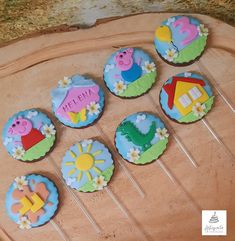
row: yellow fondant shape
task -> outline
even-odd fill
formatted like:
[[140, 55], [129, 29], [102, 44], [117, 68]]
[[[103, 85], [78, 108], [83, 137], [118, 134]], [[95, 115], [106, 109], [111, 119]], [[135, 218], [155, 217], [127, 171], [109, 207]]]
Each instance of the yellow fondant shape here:
[[[176, 85], [174, 99], [174, 104], [180, 113], [184, 116], [188, 114], [192, 111], [192, 107], [198, 102], [202, 104], [202, 103], [206, 102], [209, 98], [208, 94], [200, 84], [178, 81]], [[185, 94], [190, 98], [191, 102], [192, 103], [185, 108], [184, 108], [178, 99]], [[199, 91], [200, 91], [202, 95], [198, 98], [195, 100], [193, 99], [189, 93], [189, 90], [193, 88], [193, 87], [197, 87]]]
[[87, 153], [85, 153], [81, 154], [81, 155], [77, 157], [76, 161], [76, 165], [77, 169], [83, 171], [87, 171], [91, 169], [93, 167], [94, 163], [94, 157], [91, 155]]
[[31, 196], [31, 200], [32, 199], [34, 203], [31, 208], [31, 211], [34, 213], [41, 209], [45, 204], [45, 202], [35, 193]]
[[19, 212], [22, 216], [23, 215], [29, 211], [30, 211], [30, 210], [32, 206], [32, 204], [30, 200], [25, 196], [24, 197], [20, 199], [20, 203], [22, 204], [21, 210], [20, 208]]
[[157, 39], [161, 41], [170, 43], [172, 40], [171, 31], [168, 26], [161, 26], [157, 28], [155, 32], [155, 35]]
[[83, 108], [80, 112], [76, 113], [72, 112], [68, 112], [68, 114], [72, 123], [76, 124], [80, 121], [84, 122], [84, 120], [85, 122], [87, 118], [86, 113], [86, 108]]

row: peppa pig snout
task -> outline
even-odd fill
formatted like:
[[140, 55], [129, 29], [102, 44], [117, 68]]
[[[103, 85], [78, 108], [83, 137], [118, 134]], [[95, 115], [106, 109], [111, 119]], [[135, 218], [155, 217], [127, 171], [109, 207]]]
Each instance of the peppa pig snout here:
[[121, 52], [117, 53], [116, 57], [115, 55], [115, 60], [117, 68], [121, 70], [121, 71], [125, 71], [131, 69], [131, 68], [133, 64], [133, 56], [132, 58], [133, 52], [133, 48], [129, 48]]
[[15, 135], [24, 136], [28, 134], [31, 131], [32, 127], [32, 123], [28, 120], [20, 117], [16, 119], [15, 119], [12, 124], [10, 128], [8, 129], [8, 133], [11, 135]]

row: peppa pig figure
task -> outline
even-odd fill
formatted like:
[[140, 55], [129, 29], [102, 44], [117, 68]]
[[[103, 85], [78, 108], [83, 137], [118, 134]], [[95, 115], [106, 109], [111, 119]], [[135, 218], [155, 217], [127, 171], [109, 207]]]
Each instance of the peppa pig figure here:
[[141, 60], [140, 60], [136, 63], [134, 62], [133, 55], [134, 50], [133, 48], [129, 48], [121, 52], [117, 53], [116, 57], [115, 55], [115, 60], [116, 66], [120, 71], [121, 69], [121, 76], [123, 79], [124, 80], [128, 82], [132, 82], [136, 80], [141, 77], [142, 71], [140, 64]]
[[21, 143], [25, 151], [26, 151], [44, 139], [46, 137], [38, 130], [39, 128], [40, 130], [41, 126], [37, 129], [34, 128], [33, 127], [32, 123], [27, 119], [26, 118], [18, 117], [13, 122], [11, 126], [8, 130], [8, 133], [13, 136], [14, 135], [20, 136], [21, 138]]

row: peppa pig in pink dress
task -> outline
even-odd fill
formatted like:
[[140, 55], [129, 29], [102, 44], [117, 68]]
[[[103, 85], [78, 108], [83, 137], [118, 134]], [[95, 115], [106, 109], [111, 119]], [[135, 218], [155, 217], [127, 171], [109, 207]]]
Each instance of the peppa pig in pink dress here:
[[21, 137], [21, 143], [25, 151], [26, 151], [44, 139], [45, 139], [45, 137], [40, 131], [41, 126], [40, 125], [38, 129], [32, 127], [34, 126], [32, 124], [28, 119], [20, 117], [17, 117], [13, 122], [11, 126], [8, 130], [8, 133], [13, 136], [16, 135]]

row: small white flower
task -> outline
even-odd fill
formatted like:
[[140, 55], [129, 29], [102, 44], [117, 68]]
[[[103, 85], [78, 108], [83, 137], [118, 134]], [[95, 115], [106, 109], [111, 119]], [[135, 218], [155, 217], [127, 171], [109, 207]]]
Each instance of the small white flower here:
[[104, 176], [100, 175], [102, 176], [96, 177], [95, 176], [94, 181], [93, 186], [98, 190], [102, 190], [106, 185], [107, 187], [107, 180], [106, 182]]
[[205, 115], [206, 113], [204, 111], [206, 108], [205, 104], [202, 104], [198, 102], [198, 103], [195, 104], [192, 108], [193, 114], [198, 117], [201, 117]]
[[19, 176], [21, 177], [16, 177], [14, 180], [14, 187], [20, 190], [23, 190], [23, 186], [27, 186], [28, 185], [28, 181], [25, 176]]
[[119, 81], [115, 83], [114, 84], [114, 88], [115, 86], [114, 91], [117, 95], [118, 94], [122, 93], [126, 88], [127, 87], [124, 83], [124, 82], [120, 80], [121, 81]]
[[138, 123], [146, 119], [146, 115], [144, 114], [139, 114], [138, 116], [137, 114], [136, 123]]
[[22, 159], [23, 155], [24, 157], [25, 151], [22, 146], [17, 146], [17, 147], [13, 149], [13, 151], [12, 156], [16, 159]]
[[175, 17], [171, 17], [173, 18], [169, 18], [167, 21], [166, 25], [168, 25], [168, 26], [174, 22], [175, 22]]
[[155, 135], [159, 137], [160, 140], [162, 140], [169, 137], [169, 136], [168, 132], [166, 128], [162, 128], [161, 130], [161, 128], [157, 128], [156, 130], [156, 134]]
[[38, 112], [36, 111], [29, 111], [26, 117], [29, 119], [31, 119], [33, 117], [37, 116]]
[[6, 146], [13, 141], [13, 139], [9, 137], [6, 137], [4, 140], [3, 144], [5, 145], [3, 146]]
[[83, 140], [82, 143], [81, 141], [82, 147], [86, 147], [87, 146], [93, 142], [93, 140], [89, 139], [85, 140]]
[[140, 155], [140, 150], [136, 148], [135, 150], [135, 148], [131, 148], [127, 154], [127, 158], [128, 157], [130, 162], [134, 162], [138, 160], [140, 157], [139, 153]]
[[68, 177], [66, 181], [66, 183], [68, 186], [72, 186], [70, 185], [76, 181], [76, 178], [74, 178]]
[[46, 124], [44, 126], [43, 124], [42, 130], [42, 134], [46, 136], [48, 138], [54, 135], [55, 135], [56, 131], [54, 125], [50, 124], [51, 125]]
[[19, 228], [22, 229], [30, 229], [31, 227], [31, 223], [29, 219], [27, 217], [24, 216], [20, 217], [18, 222], [16, 223], [19, 224]]
[[197, 26], [197, 31], [198, 29], [199, 36], [208, 36], [209, 33], [208, 28], [205, 27], [204, 24], [199, 24], [201, 25]]
[[144, 64], [144, 66], [142, 66], [142, 70], [146, 72], [146, 73], [150, 73], [156, 71], [156, 67], [154, 63], [153, 62], [149, 63], [149, 61], [145, 61]]
[[192, 74], [193, 73], [185, 72], [184, 75], [184, 77], [190, 77]]
[[112, 69], [114, 69], [115, 65], [113, 64], [109, 65], [108, 63], [105, 67], [105, 71], [106, 73], [110, 71]]
[[173, 48], [171, 49], [167, 49], [166, 51], [166, 55], [163, 56], [164, 58], [170, 62], [172, 62], [178, 55], [177, 51]]
[[71, 84], [71, 82], [72, 82], [70, 78], [66, 77], [62, 78], [64, 79], [58, 81], [59, 87], [64, 88]]
[[98, 115], [100, 111], [100, 109], [99, 111], [100, 107], [99, 103], [92, 102], [91, 101], [89, 105], [87, 105], [88, 114], [91, 115], [95, 115], [93, 114]]

